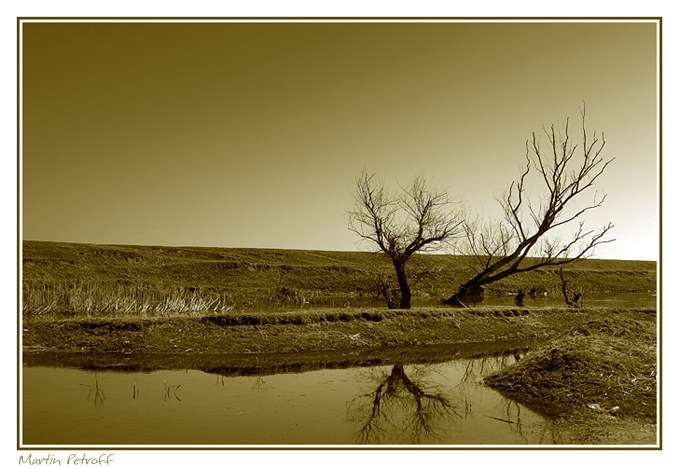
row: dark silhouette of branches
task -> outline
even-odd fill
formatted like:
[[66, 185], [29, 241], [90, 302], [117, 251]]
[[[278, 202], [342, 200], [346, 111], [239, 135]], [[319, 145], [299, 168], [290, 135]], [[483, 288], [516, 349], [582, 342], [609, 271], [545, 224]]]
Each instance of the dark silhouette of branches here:
[[[373, 302], [382, 302], [386, 303], [389, 309], [398, 309], [401, 295], [399, 287], [394, 277], [390, 272], [393, 268], [389, 259], [383, 252], [377, 252], [372, 255], [371, 260], [366, 266], [363, 279], [367, 293], [367, 298]], [[435, 281], [441, 277], [444, 271], [445, 267], [440, 264], [433, 264], [430, 262], [424, 262], [422, 256], [414, 255], [409, 262], [409, 268], [406, 274], [409, 286], [413, 287], [425, 281]]]
[[393, 366], [391, 373], [381, 380], [374, 391], [359, 396], [351, 403], [358, 405], [354, 411], [355, 419], [361, 420], [361, 428], [358, 435], [358, 443], [363, 444], [380, 443], [385, 442], [388, 434], [397, 433], [404, 437], [406, 442], [415, 443], [421, 443], [428, 438], [435, 438], [439, 436], [438, 424], [457, 414], [454, 407], [446, 396], [439, 393], [433, 393], [423, 390], [422, 386], [407, 376], [403, 364], [398, 364]]
[[87, 396], [87, 399], [93, 398], [95, 407], [104, 406], [104, 402], [106, 399], [103, 388], [100, 383], [98, 374], [94, 372], [94, 385], [87, 385], [90, 389]]
[[[503, 218], [494, 224], [482, 224], [479, 220], [466, 223], [464, 227], [467, 250], [473, 259], [476, 272], [473, 278], [461, 285], [458, 291], [444, 302], [450, 305], [463, 305], [469, 292], [514, 274], [531, 271], [541, 267], [566, 265], [591, 256], [596, 246], [613, 241], [605, 237], [614, 226], [610, 222], [598, 231], [586, 229], [583, 221], [579, 219], [587, 212], [603, 205], [607, 195], [594, 194], [591, 202], [582, 206], [584, 196], [593, 189], [595, 183], [614, 159], [604, 159], [601, 154], [605, 146], [604, 133], [599, 137], [594, 133], [590, 137], [586, 129], [585, 105], [581, 111], [582, 123], [582, 140], [577, 142], [569, 136], [569, 119], [565, 123], [563, 132], [555, 129], [554, 125], [544, 131], [548, 141], [548, 148], [541, 147], [540, 140], [535, 132], [526, 143], [526, 161], [521, 170], [519, 179], [513, 182], [505, 193], [497, 199], [503, 211]], [[574, 226], [573, 234], [568, 240], [548, 236], [554, 229], [568, 224]], [[531, 176], [543, 189], [543, 195], [533, 202], [527, 185]]]
[[580, 291], [573, 296], [574, 297], [570, 299], [567, 287], [569, 280], [565, 279], [564, 273], [561, 267], [558, 272], [561, 282], [561, 290], [566, 304], [574, 307], [578, 308], [582, 306], [582, 291]]
[[451, 201], [446, 191], [434, 188], [421, 176], [416, 177], [408, 187], [400, 187], [400, 191], [393, 193], [387, 190], [374, 174], [370, 175], [364, 172], [356, 180], [355, 202], [354, 209], [349, 212], [349, 228], [371, 244], [375, 248], [389, 257], [395, 269], [400, 295], [397, 307], [401, 309], [409, 309], [411, 305], [411, 293], [406, 270], [406, 263], [413, 254], [433, 251], [454, 238], [462, 234], [462, 220], [459, 214], [451, 209]]

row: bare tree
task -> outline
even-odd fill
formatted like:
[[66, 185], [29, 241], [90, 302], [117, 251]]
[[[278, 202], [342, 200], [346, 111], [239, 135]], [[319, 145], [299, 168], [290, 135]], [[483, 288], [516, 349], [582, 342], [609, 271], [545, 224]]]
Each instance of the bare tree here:
[[404, 438], [401, 442], [420, 444], [429, 439], [440, 439], [453, 418], [459, 417], [455, 407], [448, 396], [438, 391], [428, 391], [426, 382], [420, 382], [407, 376], [404, 364], [395, 364], [388, 375], [378, 376], [379, 383], [375, 390], [358, 396], [348, 404], [348, 417], [361, 423], [358, 439], [358, 444], [374, 444], [390, 442], [396, 437]]
[[567, 287], [569, 280], [565, 279], [563, 268], [560, 268], [558, 272], [561, 282], [561, 290], [566, 304], [570, 306], [578, 308], [582, 306], [582, 290], [574, 294], [573, 298], [570, 298]]
[[392, 273], [393, 267], [390, 261], [383, 252], [376, 252], [370, 256], [371, 260], [366, 266], [362, 279], [366, 289], [368, 298], [372, 302], [384, 302], [390, 310], [399, 308], [400, 298], [399, 288]]
[[[564, 124], [563, 134], [552, 125], [549, 129], [543, 128], [550, 147], [545, 153], [535, 132], [526, 143], [526, 162], [517, 181], [513, 182], [505, 193], [497, 199], [505, 215], [499, 222], [483, 225], [479, 222], [467, 222], [464, 227], [467, 247], [476, 267], [476, 274], [444, 302], [456, 306], [462, 305], [471, 292], [477, 292], [484, 286], [514, 274], [530, 271], [543, 267], [569, 264], [591, 256], [596, 246], [613, 241], [604, 237], [614, 226], [610, 223], [597, 231], [586, 230], [581, 216], [588, 211], [603, 206], [606, 196], [595, 193], [591, 202], [584, 206], [580, 204], [586, 192], [592, 191], [595, 182], [604, 172], [614, 158], [606, 160], [601, 157], [605, 144], [604, 134], [597, 138], [595, 132], [590, 138], [586, 129], [585, 105], [581, 111], [582, 121], [582, 141], [575, 141], [569, 135], [569, 120]], [[575, 227], [571, 237], [565, 241], [547, 235], [550, 231], [568, 224]], [[532, 176], [545, 192], [534, 203], [526, 185]]]
[[413, 254], [435, 250], [462, 233], [461, 227], [463, 222], [458, 213], [450, 209], [451, 202], [446, 191], [434, 188], [421, 176], [417, 176], [410, 185], [395, 193], [390, 192], [385, 188], [383, 183], [376, 180], [375, 174], [369, 175], [364, 172], [356, 179], [355, 205], [354, 210], [349, 212], [349, 229], [357, 233], [361, 238], [370, 242], [376, 249], [389, 257], [395, 269], [400, 295], [398, 303], [398, 309], [409, 309], [411, 305], [411, 294], [406, 271], [406, 263]]
[[[372, 302], [385, 302], [390, 310], [399, 308], [400, 298], [400, 289], [394, 276], [391, 272], [393, 268], [391, 260], [382, 252], [378, 251], [373, 254], [364, 271], [363, 280], [367, 294], [366, 298]], [[409, 286], [413, 287], [424, 282], [432, 282], [440, 279], [445, 267], [439, 263], [425, 262], [422, 256], [413, 256], [409, 263], [409, 268], [407, 272], [407, 279]]]

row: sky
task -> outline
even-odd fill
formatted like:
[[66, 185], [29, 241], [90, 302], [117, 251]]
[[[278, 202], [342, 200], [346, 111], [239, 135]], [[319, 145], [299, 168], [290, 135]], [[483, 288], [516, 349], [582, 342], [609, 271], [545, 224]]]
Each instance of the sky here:
[[[595, 185], [607, 198], [603, 206], [584, 215], [587, 228], [597, 230], [611, 221], [616, 241], [598, 247], [596, 258], [654, 260], [658, 258], [657, 24], [653, 22], [378, 22], [197, 22], [191, 23], [69, 22], [23, 22], [21, 41], [21, 217], [22, 239], [107, 244], [272, 248], [351, 251], [368, 249], [347, 226], [347, 211], [352, 209], [355, 179], [363, 170], [379, 175], [388, 187], [406, 185], [415, 175], [423, 175], [476, 214], [493, 221], [499, 212], [494, 197], [519, 176], [527, 139], [554, 123], [558, 127], [569, 117], [572, 136], [580, 137], [580, 109], [586, 103], [588, 132], [605, 133], [604, 159], [616, 158]], [[574, 210], [592, 202], [593, 192], [577, 202]]]

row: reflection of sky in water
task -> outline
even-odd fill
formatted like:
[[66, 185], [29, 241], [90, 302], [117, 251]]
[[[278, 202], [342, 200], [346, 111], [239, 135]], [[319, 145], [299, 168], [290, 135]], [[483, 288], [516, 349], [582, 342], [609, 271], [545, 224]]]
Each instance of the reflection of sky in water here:
[[135, 373], [94, 372], [60, 368], [23, 367], [23, 444], [168, 445], [267, 445], [290, 444], [300, 445], [371, 444], [553, 444], [552, 424], [524, 407], [479, 384], [480, 376], [516, 361], [519, 355], [481, 359], [451, 361], [444, 364], [392, 366], [313, 371], [304, 373], [241, 377], [225, 377], [194, 370]]

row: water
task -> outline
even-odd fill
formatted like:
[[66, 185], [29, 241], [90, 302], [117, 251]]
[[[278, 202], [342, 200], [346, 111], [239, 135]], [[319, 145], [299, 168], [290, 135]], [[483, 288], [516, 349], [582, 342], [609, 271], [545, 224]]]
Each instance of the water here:
[[[611, 308], [653, 308], [657, 306], [657, 296], [655, 292], [632, 292], [630, 293], [586, 294], [582, 298], [582, 306], [590, 308], [606, 307]], [[548, 296], [539, 295], [534, 297], [525, 294], [523, 307], [530, 308], [562, 307], [566, 306], [563, 296], [554, 295]], [[506, 295], [504, 296], [495, 296], [485, 297], [483, 301], [477, 304], [471, 304], [471, 306], [497, 306], [516, 307], [515, 300], [515, 295]]]
[[560, 441], [550, 420], [482, 385], [480, 378], [516, 361], [524, 355], [516, 351], [505, 355], [417, 364], [396, 363], [336, 369], [323, 368], [306, 372], [242, 375], [225, 375], [194, 369], [129, 372], [23, 365], [22, 443], [26, 445], [67, 446], [92, 445], [268, 445], [451, 444], [474, 445], [554, 444]]
[[[248, 355], [237, 362], [225, 363], [223, 358], [203, 357], [201, 362], [188, 361], [167, 363], [160, 357], [146, 357], [150, 362], [137, 363], [128, 356], [112, 363], [111, 357], [98, 361], [90, 356], [87, 364], [72, 355], [36, 359], [35, 354], [23, 357], [21, 445], [52, 446], [146, 446], [157, 445], [204, 446], [319, 445], [436, 444], [470, 445], [562, 444], [561, 437], [550, 420], [480, 384], [481, 378], [519, 360], [524, 354], [518, 351], [498, 355], [498, 350], [472, 350], [469, 344], [464, 350], [437, 350], [437, 358], [419, 358], [414, 350], [397, 350], [386, 357], [363, 359], [349, 357], [334, 361], [323, 354], [280, 357]], [[622, 293], [585, 296], [584, 307], [644, 308], [656, 306], [656, 293]], [[525, 308], [564, 306], [563, 301], [555, 297], [525, 297]], [[489, 297], [479, 306], [514, 306], [514, 296]]]
[[[652, 308], [657, 307], [657, 292], [618, 292], [616, 293], [603, 293], [599, 294], [585, 293], [581, 299], [581, 306], [592, 308], [604, 307], [613, 308]], [[259, 307], [252, 310], [259, 312], [272, 312], [322, 309], [329, 307], [384, 307], [382, 301], [351, 300], [344, 303], [340, 301], [336, 304], [309, 304], [302, 306], [296, 305], [284, 307]], [[564, 297], [560, 294], [530, 296], [525, 290], [525, 295], [522, 307], [528, 308], [567, 307]], [[499, 306], [506, 307], [517, 307], [515, 300], [516, 293], [498, 296], [486, 295], [480, 302], [470, 299], [465, 306], [474, 307]], [[441, 298], [432, 298], [428, 299], [414, 298], [413, 307], [427, 307], [450, 308], [442, 304]], [[569, 291], [570, 296], [574, 295], [576, 291]]]

